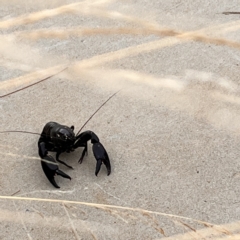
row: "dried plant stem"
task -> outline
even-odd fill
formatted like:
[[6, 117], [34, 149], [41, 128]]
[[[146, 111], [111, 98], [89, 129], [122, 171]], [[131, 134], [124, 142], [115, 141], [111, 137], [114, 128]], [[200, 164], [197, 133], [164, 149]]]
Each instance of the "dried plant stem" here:
[[[139, 45], [118, 50], [117, 51], [95, 56], [94, 57], [77, 62], [72, 65], [72, 69], [76, 71], [83, 71], [89, 68], [99, 66], [111, 61], [118, 60], [131, 56], [137, 55], [141, 53], [148, 52], [166, 47], [168, 47], [185, 42], [190, 40], [192, 35], [198, 36], [202, 34], [202, 32], [207, 31], [213, 30], [217, 28], [221, 32], [226, 32], [234, 30], [232, 25], [233, 23], [235, 28], [240, 26], [239, 21], [235, 21], [230, 23], [225, 24], [221, 24], [213, 27], [201, 29], [199, 30], [178, 35], [178, 38], [166, 38], [159, 40], [141, 44]], [[21, 85], [34, 82], [37, 78], [41, 77], [45, 77], [48, 75], [52, 74], [57, 71], [64, 67], [63, 65], [56, 66], [45, 69], [39, 71], [35, 71], [17, 78], [9, 79], [1, 83], [0, 89], [4, 89]], [[185, 37], [184, 35], [190, 35]]]
[[40, 81], [48, 80], [46, 79], [50, 77], [51, 77], [65, 70], [67, 67], [62, 65], [58, 65], [50, 68], [32, 72], [16, 78], [6, 80], [1, 82], [0, 89], [6, 89], [12, 86], [17, 87], [17, 86], [33, 82], [36, 83], [36, 80], [40, 78], [41, 79]]
[[129, 28], [89, 28], [81, 29], [77, 29], [63, 30], [40, 30], [28, 33], [20, 33], [20, 37], [21, 36], [33, 39], [44, 38], [67, 38], [71, 36], [78, 36], [101, 35], [119, 35], [123, 34], [134, 35], [142, 35], [146, 36], [151, 35], [162, 36], [175, 37], [186, 40], [191, 40], [199, 42], [214, 44], [219, 45], [225, 45], [234, 48], [240, 49], [240, 43], [228, 40], [223, 38], [211, 37], [206, 36], [206, 35], [188, 32], [183, 32], [177, 31], [173, 29], [150, 29], [141, 28], [143, 29]]
[[6, 153], [0, 152], [1, 155], [11, 156], [14, 157], [26, 159], [35, 160], [41, 161], [55, 165], [60, 165], [56, 162], [52, 162], [44, 159], [42, 159], [38, 157], [33, 157], [25, 155], [21, 155], [12, 153]]
[[23, 15], [18, 17], [3, 21], [0, 22], [0, 29], [6, 29], [11, 27], [23, 25], [37, 22], [38, 21], [48, 18], [57, 16], [61, 14], [77, 13], [80, 8], [80, 6], [83, 10], [84, 8], [91, 9], [90, 5], [91, 6], [98, 5], [102, 5], [109, 1], [108, 0], [90, 1], [86, 0], [86, 1], [79, 2], [61, 6], [53, 9], [49, 9], [32, 13], [27, 15]]
[[[51, 75], [40, 80], [29, 85], [16, 90], [12, 92], [8, 93], [4, 95], [1, 95], [0, 98], [2, 98], [13, 94], [23, 90], [30, 87], [42, 82], [43, 82], [53, 77], [67, 69], [67, 67], [65, 67], [65, 68], [58, 72]], [[31, 134], [35, 134], [37, 133], [33, 133]]]
[[83, 205], [91, 207], [99, 208], [104, 210], [106, 208], [114, 209], [125, 210], [133, 211], [143, 213], [159, 215], [168, 217], [181, 219], [188, 220], [202, 224], [205, 226], [212, 227], [212, 228], [225, 234], [229, 234], [227, 230], [221, 228], [211, 223], [191, 218], [172, 214], [168, 214], [155, 211], [145, 210], [146, 209], [128, 207], [112, 205], [102, 204], [93, 203], [76, 201], [65, 200], [55, 199], [35, 198], [24, 197], [12, 196], [0, 196], [0, 199], [11, 200], [31, 201], [48, 202], [55, 203], [72, 204]]

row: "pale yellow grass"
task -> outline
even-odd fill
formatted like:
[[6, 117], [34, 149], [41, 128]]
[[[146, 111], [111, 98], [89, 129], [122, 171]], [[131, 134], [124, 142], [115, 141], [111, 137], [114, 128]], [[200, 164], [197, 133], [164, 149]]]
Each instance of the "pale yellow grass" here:
[[[238, 224], [233, 223], [233, 225], [229, 224], [231, 231], [223, 225], [216, 225], [204, 221], [172, 214], [161, 213], [161, 212], [147, 210], [139, 208], [135, 208], [127, 207], [112, 205], [92, 203], [87, 202], [73, 201], [64, 200], [56, 199], [34, 198], [27, 197], [9, 196], [0, 196], [0, 199], [9, 200], [25, 201], [29, 201], [46, 202], [59, 204], [59, 203], [67, 205], [83, 205], [89, 207], [93, 207], [105, 211], [110, 212], [115, 209], [120, 212], [123, 211], [137, 212], [143, 215], [151, 218], [154, 224], [158, 226], [157, 220], [151, 215], [157, 215], [170, 218], [174, 221], [178, 220], [179, 223], [186, 226], [192, 230], [188, 235], [194, 236], [194, 240], [198, 238], [200, 234], [194, 234], [198, 231], [192, 227], [188, 224], [183, 222], [182, 220], [194, 222], [201, 224], [211, 230], [208, 230], [204, 229], [204, 231], [209, 233], [209, 237], [215, 236], [218, 237], [228, 237], [232, 235], [232, 232], [240, 230]], [[10, 217], [14, 222], [14, 217], [8, 216], [8, 222]], [[4, 220], [5, 216], [0, 217]]]
[[93, 7], [91, 6], [101, 6], [111, 1], [107, 0], [99, 0], [91, 1], [91, 2], [86, 0], [86, 1], [65, 5], [55, 8], [32, 13], [26, 16], [26, 15], [21, 16], [2, 21], [0, 23], [0, 29], [5, 29], [17, 26], [34, 23], [42, 20], [48, 18], [55, 17], [62, 14], [70, 14], [79, 12], [78, 8], [90, 10], [88, 9]]

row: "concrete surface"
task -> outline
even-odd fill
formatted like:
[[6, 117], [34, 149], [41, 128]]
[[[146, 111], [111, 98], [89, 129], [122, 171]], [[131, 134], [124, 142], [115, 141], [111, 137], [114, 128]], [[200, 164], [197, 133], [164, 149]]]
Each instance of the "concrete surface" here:
[[[1, 134], [0, 151], [1, 158], [0, 173], [0, 220], [0, 239], [157, 239], [170, 237], [174, 239], [240, 239], [240, 165], [239, 160], [240, 144], [240, 100], [239, 77], [240, 51], [225, 42], [221, 46], [208, 42], [208, 38], [221, 38], [239, 43], [240, 15], [223, 15], [223, 11], [239, 11], [240, 1], [175, 1], [85, 1], [72, 6], [73, 1], [26, 1], [22, 3], [13, 1], [1, 1], [0, 15], [1, 19], [0, 69], [1, 75], [0, 96], [37, 81], [68, 66], [66, 71], [46, 81], [17, 93], [0, 99], [0, 130], [24, 130], [40, 133], [46, 122], [55, 121], [69, 126], [73, 124], [77, 131], [93, 112], [112, 94], [118, 90], [123, 89], [104, 106], [84, 128], [95, 132], [109, 153], [112, 165], [112, 173], [108, 178], [104, 166], [97, 178], [94, 174], [96, 162], [90, 148], [89, 154], [81, 166], [77, 163], [81, 150], [62, 156], [75, 170], [70, 170], [60, 164], [61, 169], [72, 177], [72, 181], [56, 177], [61, 190], [54, 189], [43, 174], [38, 157], [37, 141], [39, 136], [14, 133]], [[125, 28], [155, 30], [141, 35], [121, 34], [104, 34], [76, 35], [81, 28], [106, 28], [110, 31], [120, 27]], [[205, 43], [189, 40], [185, 34], [179, 38], [155, 35], [164, 28], [182, 32], [191, 32], [191, 36], [202, 34], [206, 39]], [[60, 30], [58, 37], [51, 38], [36, 31], [45, 28], [53, 34]], [[34, 12], [35, 22], [28, 16]], [[53, 9], [45, 19], [47, 9]], [[35, 33], [35, 40], [30, 38], [30, 33]], [[12, 195], [16, 199], [3, 199]], [[105, 204], [93, 206], [85, 203]], [[45, 200], [57, 198], [57, 202]]]

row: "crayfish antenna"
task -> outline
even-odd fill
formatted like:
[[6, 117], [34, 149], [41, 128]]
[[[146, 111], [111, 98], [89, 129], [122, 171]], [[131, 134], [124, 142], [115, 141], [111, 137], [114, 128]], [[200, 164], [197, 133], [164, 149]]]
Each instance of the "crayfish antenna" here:
[[[82, 126], [76, 135], [76, 141], [74, 144], [74, 148], [81, 147], [85, 147], [80, 158], [78, 162], [81, 164], [84, 156], [87, 151], [87, 141], [91, 139], [91, 143], [93, 144], [93, 150], [97, 163], [95, 173], [96, 177], [100, 170], [102, 162], [104, 163], [107, 169], [107, 175], [110, 175], [111, 171], [111, 167], [107, 152], [99, 141], [99, 139], [96, 134], [91, 131], [86, 131], [80, 134], [81, 131], [86, 125], [102, 107], [112, 98], [119, 92], [122, 90], [118, 90], [118, 91], [111, 95], [106, 101], [102, 103], [98, 109], [94, 112]], [[98, 151], [94, 145], [96, 145], [98, 142], [101, 146], [100, 153], [101, 153], [103, 157], [102, 159], [96, 156]]]
[[50, 178], [48, 178], [49, 180], [55, 188], [60, 188], [55, 181], [54, 177]]
[[121, 89], [119, 90], [113, 94], [99, 107], [89, 118], [83, 125], [77, 133], [76, 135], [78, 135], [85, 126], [92, 118], [107, 102], [119, 92], [121, 91]]

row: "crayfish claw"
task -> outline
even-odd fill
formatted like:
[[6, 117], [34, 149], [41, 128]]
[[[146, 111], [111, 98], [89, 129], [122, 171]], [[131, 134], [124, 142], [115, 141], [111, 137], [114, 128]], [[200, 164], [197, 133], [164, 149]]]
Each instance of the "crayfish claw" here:
[[71, 181], [71, 177], [59, 169], [57, 171], [56, 169], [56, 174], [62, 176], [64, 178], [70, 179]]
[[55, 188], [60, 188], [55, 181], [54, 177], [50, 179], [49, 180]]
[[82, 165], [83, 157], [81, 157], [78, 162], [80, 165], [81, 163]]
[[102, 160], [97, 160], [96, 168], [95, 173], [96, 177], [97, 176], [100, 170], [102, 164]]
[[104, 161], [104, 163], [107, 169], [107, 175], [108, 177], [111, 173], [111, 168], [110, 161]]
[[107, 175], [110, 175], [111, 171], [111, 166], [109, 158], [107, 153], [105, 149], [101, 143], [99, 142], [97, 143], [93, 143], [93, 145], [92, 147], [94, 155], [97, 161], [95, 173], [96, 177], [97, 176], [100, 170], [102, 164], [103, 162], [107, 169]]
[[54, 175], [59, 175], [65, 178], [67, 178], [71, 180], [71, 177], [66, 174], [60, 170], [59, 171], [58, 165], [52, 156], [48, 155], [41, 160], [41, 162], [42, 168], [46, 176], [52, 185], [57, 188], [60, 188], [55, 181]]

